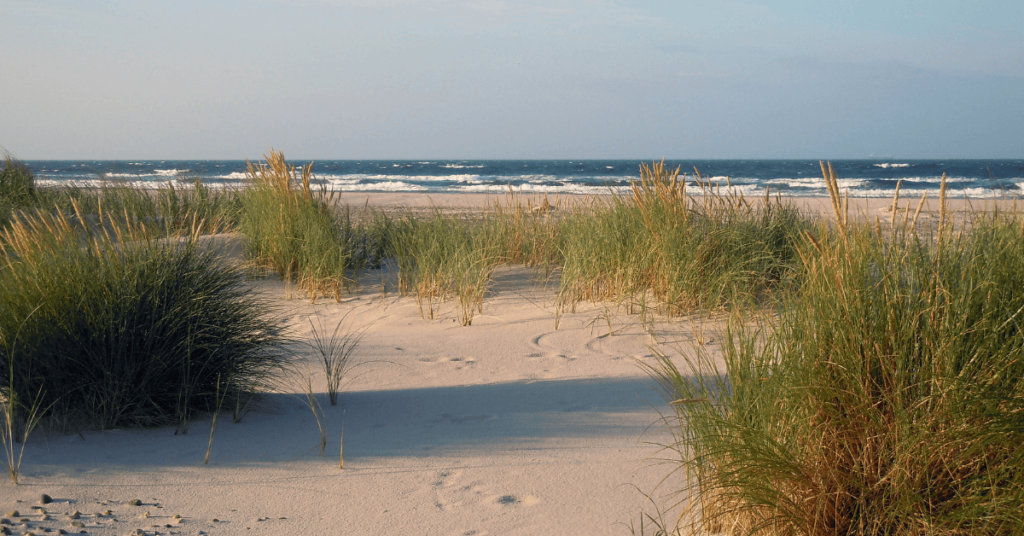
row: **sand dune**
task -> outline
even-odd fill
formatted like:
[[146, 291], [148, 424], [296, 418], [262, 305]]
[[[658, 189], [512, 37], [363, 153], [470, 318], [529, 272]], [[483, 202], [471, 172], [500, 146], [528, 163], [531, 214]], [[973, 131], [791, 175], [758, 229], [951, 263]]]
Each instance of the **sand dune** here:
[[[257, 281], [257, 287], [289, 321], [297, 338], [290, 372], [282, 375], [277, 391], [266, 396], [237, 423], [223, 412], [216, 429], [209, 465], [203, 465], [210, 429], [209, 416], [191, 422], [187, 435], [175, 435], [175, 427], [62, 433], [54, 427], [31, 438], [22, 468], [21, 486], [0, 485], [0, 508], [19, 511], [33, 529], [87, 530], [91, 534], [127, 534], [136, 529], [163, 534], [628, 534], [627, 524], [651, 507], [643, 493], [652, 493], [662, 505], [671, 504], [673, 466], [658, 462], [669, 455], [657, 445], [671, 440], [666, 428], [656, 422], [665, 405], [636, 361], [652, 360], [648, 345], [657, 340], [688, 344], [688, 330], [667, 325], [645, 333], [636, 318], [618, 313], [612, 306], [588, 305], [564, 316], [556, 331], [552, 287], [545, 287], [534, 270], [503, 267], [473, 326], [459, 326], [453, 304], [445, 304], [436, 320], [422, 320], [415, 299], [381, 292], [381, 271], [365, 273], [359, 291], [342, 302], [286, 299], [282, 281], [272, 278]], [[347, 321], [366, 330], [337, 406], [328, 405], [323, 374], [302, 342], [311, 336], [309, 318], [331, 327], [350, 311]], [[326, 414], [327, 451], [319, 457], [319, 429], [301, 391], [307, 372]], [[43, 492], [53, 496], [46, 520], [31, 508]], [[344, 432], [344, 470], [337, 468], [342, 428]], [[74, 521], [63, 514], [77, 510], [85, 515]], [[126, 505], [137, 498], [143, 506]]]

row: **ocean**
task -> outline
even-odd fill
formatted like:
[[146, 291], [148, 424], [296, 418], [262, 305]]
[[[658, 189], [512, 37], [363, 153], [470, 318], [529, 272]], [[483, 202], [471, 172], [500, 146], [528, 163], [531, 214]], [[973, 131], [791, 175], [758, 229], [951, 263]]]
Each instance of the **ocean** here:
[[[511, 188], [524, 193], [575, 194], [626, 193], [631, 182], [639, 177], [640, 160], [322, 160], [313, 162], [314, 179], [333, 189], [345, 192], [501, 193]], [[949, 197], [1010, 198], [1024, 194], [1024, 160], [886, 160], [832, 160], [840, 185], [852, 197], [891, 197], [898, 182], [902, 181], [901, 195], [937, 194], [943, 173], [947, 176]], [[191, 180], [197, 177], [213, 187], [241, 187], [246, 181], [246, 162], [237, 160], [199, 160], [123, 161], [24, 161], [36, 173], [40, 185], [75, 185], [89, 187], [112, 182], [126, 182], [136, 186], [155, 188], [181, 178]], [[725, 189], [728, 184], [745, 195], [763, 195], [766, 189], [784, 196], [828, 196], [817, 160], [666, 160], [673, 169], [678, 165], [692, 183], [695, 167], [707, 178]], [[292, 164], [301, 165], [309, 161], [292, 160]]]

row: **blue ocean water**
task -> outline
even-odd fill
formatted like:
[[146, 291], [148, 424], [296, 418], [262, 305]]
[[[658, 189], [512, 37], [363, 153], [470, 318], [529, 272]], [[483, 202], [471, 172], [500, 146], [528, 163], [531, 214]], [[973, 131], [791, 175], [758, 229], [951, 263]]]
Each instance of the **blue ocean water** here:
[[[575, 194], [626, 193], [631, 180], [639, 178], [640, 160], [325, 160], [314, 161], [313, 176], [331, 188], [344, 192], [502, 193], [511, 188], [526, 193]], [[938, 192], [942, 175], [947, 174], [949, 196], [978, 198], [1013, 197], [1024, 193], [1024, 160], [832, 160], [841, 187], [853, 197], [891, 197], [898, 182], [902, 181], [901, 195], [919, 195], [927, 191], [932, 195]], [[73, 161], [25, 161], [43, 184], [76, 184], [82, 186], [96, 186], [104, 182], [123, 181], [145, 187], [157, 187], [182, 177], [198, 177], [214, 187], [239, 187], [246, 181], [246, 162], [235, 160], [121, 161]], [[679, 166], [692, 182], [695, 166], [702, 175], [724, 188], [729, 184], [745, 195], [763, 195], [766, 188], [785, 196], [828, 196], [817, 160], [680, 160], [665, 162], [672, 167]], [[309, 163], [295, 160], [294, 164]]]

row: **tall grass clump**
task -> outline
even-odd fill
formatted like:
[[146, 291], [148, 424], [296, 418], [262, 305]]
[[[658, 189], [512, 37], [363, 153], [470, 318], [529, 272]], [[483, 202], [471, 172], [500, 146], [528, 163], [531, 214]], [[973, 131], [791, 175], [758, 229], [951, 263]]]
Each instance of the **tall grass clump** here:
[[241, 212], [241, 205], [238, 192], [232, 189], [215, 189], [205, 184], [198, 175], [193, 176], [181, 175], [178, 179], [157, 190], [155, 198], [157, 212], [165, 227], [171, 232], [180, 232], [191, 229], [194, 222], [200, 222], [199, 233], [208, 234], [227, 231], [237, 226]]
[[57, 419], [80, 420], [101, 427], [186, 423], [192, 413], [214, 410], [218, 391], [240, 394], [259, 392], [280, 362], [281, 326], [244, 284], [243, 274], [219, 261], [214, 251], [197, 246], [195, 234], [175, 239], [155, 240], [143, 226], [107, 218], [95, 228], [76, 225], [62, 214], [24, 212], [16, 216], [0, 240], [0, 333], [7, 343], [0, 348], [0, 388], [5, 400], [27, 400], [41, 391], [40, 405]]
[[271, 151], [265, 163], [248, 165], [249, 184], [241, 194], [241, 214], [239, 220], [239, 230], [246, 236], [249, 253], [256, 260], [270, 267], [289, 283], [295, 282], [299, 290], [314, 300], [319, 296], [331, 295], [340, 300], [342, 288], [346, 288], [353, 280], [346, 274], [355, 264], [349, 244], [352, 240], [353, 227], [346, 211], [339, 217], [334, 196], [323, 188], [317, 189], [312, 186], [312, 163], [298, 170], [287, 164], [282, 153]]
[[423, 318], [433, 319], [443, 301], [453, 297], [459, 301], [458, 317], [462, 325], [469, 326], [476, 312], [482, 311], [482, 301], [491, 281], [492, 272], [499, 261], [498, 251], [488, 240], [487, 227], [478, 223], [449, 217], [439, 213], [430, 219], [420, 220], [410, 217], [393, 223], [389, 246], [398, 263], [400, 293], [415, 296]]
[[584, 300], [644, 300], [649, 292], [666, 313], [671, 314], [700, 309], [708, 310], [732, 303], [754, 304], [786, 280], [796, 263], [796, 244], [800, 229], [808, 225], [796, 209], [768, 196], [751, 200], [729, 187], [724, 193], [698, 174], [694, 178], [700, 194], [694, 195], [687, 191], [687, 177], [656, 163], [641, 166], [641, 179], [633, 184], [633, 192], [629, 198], [616, 197], [606, 204], [577, 212], [566, 219], [561, 230], [563, 266], [559, 302], [562, 309]]
[[510, 189], [503, 199], [494, 201], [482, 224], [486, 229], [488, 243], [495, 247], [502, 263], [520, 264], [530, 267], [541, 267], [547, 275], [562, 264], [560, 245], [561, 235], [561, 213], [565, 207], [557, 198], [553, 204], [546, 195], [535, 199], [528, 198]]
[[832, 174], [827, 172], [839, 223], [807, 233], [798, 248], [801, 261], [800, 286], [780, 309], [778, 320], [753, 328], [734, 323], [725, 339], [724, 371], [701, 349], [688, 360], [689, 370], [680, 371], [665, 357], [657, 374], [676, 411], [678, 445], [693, 499], [690, 519], [696, 531], [737, 534], [848, 535], [1007, 535], [1024, 533], [1024, 383], [1024, 223], [1019, 216], [974, 214], [957, 229], [945, 218], [933, 236], [920, 236], [912, 224], [893, 224], [891, 228], [849, 223]]
[[0, 227], [4, 226], [10, 220], [13, 210], [34, 205], [37, 199], [37, 194], [34, 175], [29, 168], [9, 155], [5, 155], [3, 167], [0, 171]]

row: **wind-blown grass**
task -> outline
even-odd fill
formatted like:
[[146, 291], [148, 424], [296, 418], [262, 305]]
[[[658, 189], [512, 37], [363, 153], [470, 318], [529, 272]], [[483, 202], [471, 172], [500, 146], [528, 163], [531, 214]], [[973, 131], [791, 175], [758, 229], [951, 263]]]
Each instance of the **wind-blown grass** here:
[[14, 209], [33, 205], [37, 200], [37, 194], [35, 186], [35, 177], [26, 166], [9, 155], [5, 155], [3, 167], [0, 171], [0, 227], [5, 226], [9, 220]]
[[475, 312], [482, 311], [482, 303], [494, 269], [499, 259], [497, 248], [488, 241], [487, 227], [474, 222], [447, 217], [439, 213], [430, 219], [423, 221], [408, 217], [393, 224], [389, 247], [398, 262], [400, 293], [415, 295], [423, 318], [433, 319], [441, 302], [454, 295], [459, 301], [459, 318], [463, 326], [471, 325]]
[[346, 210], [339, 215], [334, 195], [323, 188], [315, 189], [312, 184], [312, 163], [298, 170], [287, 164], [282, 153], [271, 151], [265, 163], [248, 165], [249, 186], [241, 193], [241, 213], [239, 227], [246, 237], [250, 256], [272, 268], [288, 282], [295, 282], [299, 290], [314, 300], [319, 296], [331, 295], [340, 301], [342, 289], [355, 282], [349, 272], [360, 260], [353, 255], [354, 229]]
[[970, 215], [967, 230], [953, 227], [944, 214], [936, 236], [920, 236], [913, 224], [893, 225], [892, 230], [851, 223], [828, 171], [838, 223], [831, 228], [820, 226], [800, 243], [800, 286], [781, 306], [778, 321], [751, 327], [735, 321], [725, 339], [725, 371], [719, 370], [710, 356], [700, 347], [681, 373], [667, 357], [656, 374], [677, 412], [678, 449], [689, 479], [694, 530], [715, 533], [829, 535], [897, 535], [1024, 534], [1024, 448], [1024, 278], [1024, 224], [1017, 215]]
[[281, 328], [243, 283], [243, 274], [219, 262], [216, 252], [198, 247], [195, 234], [172, 240], [155, 240], [143, 225], [106, 218], [95, 228], [78, 226], [61, 213], [20, 213], [0, 239], [0, 331], [8, 342], [17, 334], [17, 343], [0, 348], [0, 378], [6, 399], [21, 399], [42, 391], [42, 406], [59, 416], [82, 419], [102, 428], [124, 425], [151, 425], [178, 421], [185, 424], [193, 412], [214, 410], [219, 375], [221, 392], [243, 393], [258, 392], [280, 361]]
[[664, 312], [670, 315], [688, 311], [714, 309], [728, 304], [747, 305], [758, 303], [769, 292], [778, 287], [791, 275], [797, 259], [795, 244], [801, 228], [808, 224], [794, 208], [768, 196], [751, 200], [729, 189], [723, 194], [696, 174], [695, 179], [703, 194], [695, 197], [687, 193], [687, 177], [656, 163], [641, 168], [641, 180], [633, 183], [633, 195], [629, 199], [617, 197], [588, 211], [581, 211], [568, 218], [561, 229], [563, 266], [559, 302], [561, 308], [570, 308], [582, 300], [646, 301], [645, 295], [651, 293]]

